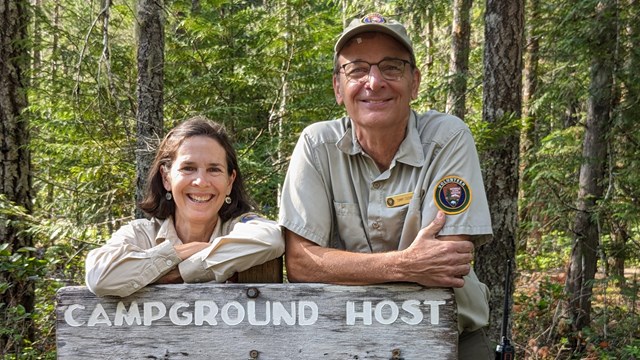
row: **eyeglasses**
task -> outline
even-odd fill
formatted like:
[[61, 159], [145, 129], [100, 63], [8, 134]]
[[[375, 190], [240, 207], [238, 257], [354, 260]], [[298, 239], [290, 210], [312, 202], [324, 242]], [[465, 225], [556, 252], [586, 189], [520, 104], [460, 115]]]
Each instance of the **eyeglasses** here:
[[367, 80], [372, 66], [377, 66], [383, 78], [390, 81], [397, 81], [403, 77], [406, 64], [412, 65], [412, 62], [402, 59], [394, 59], [385, 59], [377, 63], [370, 63], [366, 61], [354, 61], [340, 66], [344, 73], [347, 79], [354, 82], [365, 81]]

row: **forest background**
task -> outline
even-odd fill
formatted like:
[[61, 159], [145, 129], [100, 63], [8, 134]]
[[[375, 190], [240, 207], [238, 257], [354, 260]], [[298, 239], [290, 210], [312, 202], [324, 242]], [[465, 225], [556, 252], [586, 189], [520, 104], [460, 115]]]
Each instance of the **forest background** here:
[[519, 359], [640, 359], [637, 271], [640, 257], [640, 131], [636, 130], [640, 111], [640, 7], [637, 0], [453, 0], [327, 1], [125, 0], [75, 1], [65, 0], [0, 0], [0, 115], [2, 119], [2, 185], [0, 199], [0, 352], [4, 359], [55, 359], [55, 292], [62, 286], [83, 284], [85, 253], [106, 241], [114, 230], [140, 214], [135, 206], [144, 173], [158, 141], [167, 129], [197, 113], [223, 123], [234, 139], [250, 192], [267, 216], [276, 218], [279, 192], [290, 153], [301, 130], [310, 123], [342, 116], [345, 110], [336, 105], [331, 85], [333, 45], [345, 22], [373, 11], [392, 16], [406, 24], [414, 43], [423, 82], [414, 109], [447, 111], [463, 118], [473, 132], [481, 158], [494, 226], [494, 242], [477, 250], [475, 264], [478, 274], [492, 289], [491, 337], [499, 340], [506, 259], [513, 262], [510, 328]]

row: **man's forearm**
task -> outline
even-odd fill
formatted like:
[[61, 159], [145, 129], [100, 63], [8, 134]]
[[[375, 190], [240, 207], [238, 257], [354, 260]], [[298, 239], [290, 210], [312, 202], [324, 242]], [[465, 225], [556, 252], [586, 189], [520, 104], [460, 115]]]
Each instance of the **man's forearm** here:
[[400, 252], [374, 253], [355, 253], [342, 250], [321, 247], [287, 230], [286, 235], [286, 263], [288, 279], [292, 282], [316, 282], [349, 285], [362, 285], [401, 281], [402, 277], [399, 272]]

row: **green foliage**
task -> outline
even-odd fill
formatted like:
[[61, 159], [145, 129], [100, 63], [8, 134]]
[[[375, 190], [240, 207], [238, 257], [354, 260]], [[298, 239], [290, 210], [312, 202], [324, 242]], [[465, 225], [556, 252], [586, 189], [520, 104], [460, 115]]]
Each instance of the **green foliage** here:
[[[451, 25], [451, 1], [335, 1], [307, 2], [296, 0], [268, 2], [216, 0], [200, 0], [197, 10], [189, 0], [165, 1], [164, 117], [166, 130], [190, 116], [202, 114], [225, 125], [234, 139], [249, 191], [265, 214], [274, 219], [277, 213], [277, 196], [294, 144], [301, 130], [310, 123], [342, 116], [345, 110], [336, 105], [332, 87], [333, 44], [343, 22], [372, 11], [394, 15], [409, 26], [423, 82], [413, 106], [420, 111], [432, 108], [443, 111], [446, 102]], [[115, 2], [109, 9], [108, 33], [105, 38], [100, 2], [46, 1], [33, 9], [38, 31], [32, 47], [40, 53], [39, 61], [34, 57], [28, 92], [34, 196], [34, 209], [32, 215], [1, 202], [3, 211], [10, 211], [25, 233], [33, 237], [36, 246], [25, 249], [0, 248], [0, 268], [32, 283], [36, 290], [36, 306], [32, 314], [17, 307], [5, 310], [11, 321], [35, 321], [39, 340], [8, 358], [54, 358], [54, 298], [59, 286], [83, 284], [85, 254], [133, 216], [135, 177], [136, 86], [135, 1]], [[557, 306], [564, 297], [559, 273], [569, 258], [588, 95], [590, 58], [597, 28], [591, 26], [596, 0], [540, 2], [540, 17], [531, 21], [540, 41], [538, 88], [531, 105], [531, 116], [535, 117], [534, 145], [522, 173], [518, 268], [540, 274], [527, 279], [536, 289], [517, 295], [514, 328], [520, 345], [535, 337], [537, 346], [560, 350], [563, 340], [550, 335]], [[625, 60], [637, 54], [636, 33], [624, 33], [616, 40], [620, 47], [620, 64], [615, 78], [621, 85], [612, 122], [606, 197], [598, 202], [603, 257], [623, 252], [627, 264], [638, 264], [640, 164], [640, 133], [636, 130], [640, 107], [636, 65], [627, 69]], [[480, 150], [516, 131], [514, 118], [506, 122], [503, 133], [496, 133], [482, 120], [484, 3], [473, 3], [466, 121], [472, 129]], [[627, 335], [637, 333], [637, 309], [629, 305], [607, 308], [607, 318], [617, 321], [606, 340], [619, 339], [615, 346], [603, 347], [596, 342], [604, 339], [604, 308], [598, 308], [588, 343], [598, 345], [590, 350], [603, 358], [638, 358], [640, 343]], [[634, 24], [637, 10], [620, 8], [621, 30]], [[621, 303], [630, 304], [637, 300], [637, 287], [622, 288]], [[0, 331], [20, 337], [19, 329], [2, 324]], [[627, 234], [623, 247], [615, 241]], [[636, 316], [624, 316], [623, 311], [635, 311]], [[13, 284], [2, 282], [0, 292]], [[618, 228], [621, 235], [607, 235]], [[432, 24], [433, 32], [424, 31]]]

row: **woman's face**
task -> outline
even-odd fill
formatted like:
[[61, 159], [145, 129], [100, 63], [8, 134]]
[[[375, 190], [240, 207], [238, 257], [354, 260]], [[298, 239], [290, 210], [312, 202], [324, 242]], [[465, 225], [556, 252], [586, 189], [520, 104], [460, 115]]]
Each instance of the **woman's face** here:
[[215, 140], [206, 136], [196, 136], [185, 139], [179, 147], [174, 161], [169, 169], [161, 169], [163, 177], [163, 183], [166, 190], [171, 191], [176, 208], [174, 217], [177, 228], [200, 224], [210, 225], [216, 223], [218, 219], [218, 213], [224, 202], [225, 197], [231, 193], [233, 183], [236, 175], [235, 171], [228, 173], [225, 149]]

